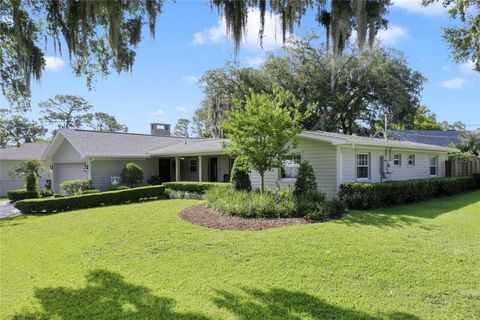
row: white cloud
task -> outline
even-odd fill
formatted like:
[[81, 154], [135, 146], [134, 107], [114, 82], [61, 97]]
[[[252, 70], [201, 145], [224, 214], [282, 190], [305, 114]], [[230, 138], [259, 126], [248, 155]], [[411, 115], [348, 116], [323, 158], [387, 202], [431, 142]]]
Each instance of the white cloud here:
[[244, 62], [247, 66], [255, 68], [260, 66], [264, 61], [265, 60], [263, 56], [262, 55], [258, 55], [256, 56], [245, 56], [243, 59]]
[[184, 107], [177, 107], [176, 110], [178, 112], [183, 113], [187, 111], [188, 110]]
[[165, 114], [164, 110], [160, 109], [157, 110], [149, 114], [152, 116], [159, 117], [160, 117], [160, 118], [164, 116]]
[[448, 9], [442, 6], [442, 1], [432, 3], [426, 7], [421, 6], [422, 0], [393, 0], [393, 8], [397, 7], [409, 12], [414, 13], [430, 16], [437, 16], [445, 14], [448, 12]]
[[200, 77], [199, 76], [187, 75], [188, 76], [183, 76], [182, 78], [186, 83], [191, 84], [195, 84], [199, 81]]
[[46, 62], [45, 69], [45, 70], [50, 71], [58, 72], [62, 71], [65, 65], [65, 64], [64, 60], [60, 57], [50, 56], [45, 56], [44, 58]]
[[441, 84], [442, 87], [449, 90], [458, 90], [462, 89], [467, 82], [467, 80], [463, 78], [455, 77], [450, 79], [442, 81]]
[[[263, 42], [263, 49], [268, 51], [278, 49], [282, 44], [282, 33], [280, 16], [266, 12], [265, 19]], [[260, 13], [259, 9], [253, 9], [249, 11], [247, 22], [246, 32], [243, 38], [241, 46], [252, 51], [256, 51], [261, 50], [259, 37], [260, 23]], [[189, 44], [194, 45], [212, 44], [225, 42], [227, 39], [225, 18], [224, 17], [219, 20], [217, 25], [206, 29], [200, 32], [196, 32], [193, 36], [193, 41]], [[289, 33], [285, 36], [289, 38], [293, 36]]]
[[465, 62], [461, 64], [460, 64], [459, 68], [461, 73], [466, 75], [473, 74], [475, 73], [474, 68], [475, 66], [473, 61], [472, 60], [468, 60], [470, 61]]
[[409, 38], [409, 34], [407, 29], [403, 27], [396, 25], [391, 25], [385, 30], [383, 29], [378, 31], [377, 39], [386, 45], [394, 45], [398, 43], [398, 41]]

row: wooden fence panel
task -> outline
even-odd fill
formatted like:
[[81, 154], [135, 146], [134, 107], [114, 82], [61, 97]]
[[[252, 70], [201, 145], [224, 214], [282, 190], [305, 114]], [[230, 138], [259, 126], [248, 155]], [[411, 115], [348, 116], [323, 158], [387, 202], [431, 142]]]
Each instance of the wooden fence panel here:
[[475, 173], [480, 173], [480, 159], [475, 160], [447, 160], [445, 163], [445, 175], [448, 177], [467, 176], [471, 175]]

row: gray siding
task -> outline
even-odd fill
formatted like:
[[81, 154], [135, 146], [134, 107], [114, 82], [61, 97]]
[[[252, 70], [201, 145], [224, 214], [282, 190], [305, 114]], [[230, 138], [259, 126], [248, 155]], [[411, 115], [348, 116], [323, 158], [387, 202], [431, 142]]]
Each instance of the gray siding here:
[[[447, 160], [447, 155], [444, 153], [439, 153], [416, 151], [408, 151], [396, 149], [392, 149], [391, 154], [390, 169], [391, 173], [383, 181], [419, 179], [427, 179], [445, 176], [445, 160]], [[385, 150], [364, 148], [341, 148], [341, 160], [342, 166], [340, 183], [356, 182], [356, 153], [370, 153], [371, 157], [370, 170], [371, 182], [378, 182], [382, 181], [380, 171], [380, 157], [385, 155]], [[438, 174], [435, 176], [431, 176], [429, 162], [431, 156], [438, 156]], [[393, 166], [393, 154], [401, 154], [401, 166]], [[408, 166], [407, 160], [408, 154], [415, 154], [415, 166]], [[390, 159], [388, 152], [386, 158]]]
[[[24, 160], [0, 160], [0, 196], [6, 196], [9, 190], [20, 189], [24, 188], [24, 182], [22, 178], [12, 177], [10, 174], [15, 168], [21, 165]], [[46, 180], [50, 179], [50, 176], [47, 163], [44, 161], [42, 161], [43, 166], [40, 175], [38, 186], [40, 191], [42, 188], [43, 190]]]
[[[316, 176], [318, 189], [328, 197], [333, 197], [336, 193], [336, 148], [327, 142], [305, 139], [298, 139], [298, 147], [290, 152], [293, 153], [300, 153], [303, 160], [309, 161], [312, 166]], [[295, 183], [295, 179], [280, 179], [279, 169], [275, 169], [265, 174], [265, 186], [269, 188], [275, 188], [277, 181], [281, 187], [293, 189]], [[251, 172], [251, 179], [253, 189], [260, 187], [260, 175], [256, 172]]]
[[85, 159], [83, 159], [76, 149], [66, 140], [64, 140], [62, 144], [60, 146], [56, 151], [53, 157], [53, 162], [56, 163], [64, 163], [81, 162], [85, 162]]
[[122, 169], [127, 163], [132, 162], [140, 166], [143, 170], [144, 179], [143, 183], [146, 184], [148, 179], [150, 178], [152, 174], [158, 174], [158, 160], [159, 159], [155, 158], [150, 159], [110, 159], [98, 160], [96, 159], [90, 162], [91, 178], [94, 188], [97, 188], [101, 190], [104, 190], [111, 187], [111, 176], [121, 176]]

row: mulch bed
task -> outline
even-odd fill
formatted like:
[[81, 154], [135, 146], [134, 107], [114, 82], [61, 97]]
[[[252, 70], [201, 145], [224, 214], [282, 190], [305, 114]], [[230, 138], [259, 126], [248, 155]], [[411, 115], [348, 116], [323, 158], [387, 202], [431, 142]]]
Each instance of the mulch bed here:
[[179, 215], [183, 219], [192, 223], [195, 224], [210, 228], [222, 230], [259, 230], [284, 226], [298, 224], [307, 224], [312, 222], [303, 218], [279, 218], [275, 219], [257, 218], [243, 218], [225, 215], [213, 209], [207, 208], [203, 203], [183, 210]]

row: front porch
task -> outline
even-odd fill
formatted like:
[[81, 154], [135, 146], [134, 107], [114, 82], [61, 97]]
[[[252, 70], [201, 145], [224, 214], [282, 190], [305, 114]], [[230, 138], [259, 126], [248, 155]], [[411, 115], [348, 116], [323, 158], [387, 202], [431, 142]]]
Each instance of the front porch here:
[[167, 157], [162, 157], [158, 158], [158, 173], [160, 178], [163, 182], [176, 181], [222, 182], [229, 182], [231, 170], [233, 164], [233, 160], [230, 156], [222, 154], [216, 155], [183, 156]]

